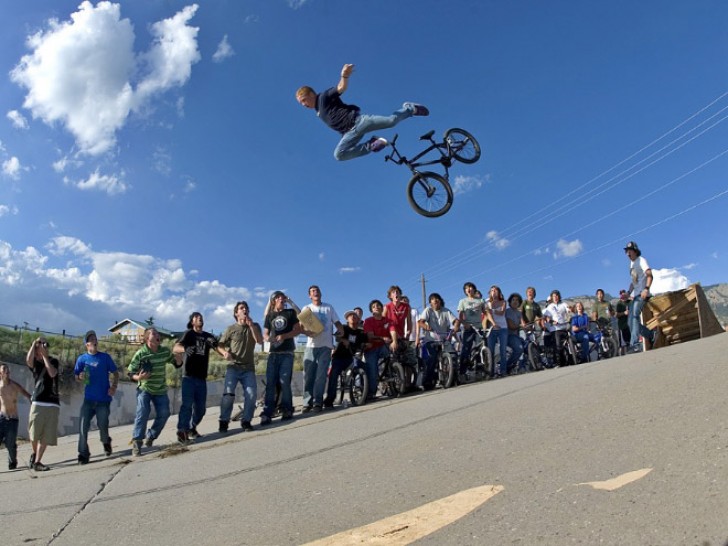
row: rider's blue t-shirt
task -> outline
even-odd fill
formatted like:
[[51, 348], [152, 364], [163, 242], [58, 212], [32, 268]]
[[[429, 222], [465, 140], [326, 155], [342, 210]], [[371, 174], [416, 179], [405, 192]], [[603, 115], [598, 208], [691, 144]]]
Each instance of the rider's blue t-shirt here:
[[93, 355], [86, 353], [79, 356], [74, 367], [74, 374], [78, 375], [82, 372], [86, 373], [89, 379], [85, 389], [85, 399], [90, 401], [99, 402], [109, 402], [113, 399], [108, 393], [110, 387], [109, 374], [117, 371], [117, 368], [110, 355], [103, 352], [98, 352]]
[[340, 94], [335, 86], [317, 95], [316, 104], [316, 108], [317, 114], [323, 122], [336, 131], [343, 134], [352, 129], [359, 115], [360, 109], [358, 106], [345, 104], [341, 101]]

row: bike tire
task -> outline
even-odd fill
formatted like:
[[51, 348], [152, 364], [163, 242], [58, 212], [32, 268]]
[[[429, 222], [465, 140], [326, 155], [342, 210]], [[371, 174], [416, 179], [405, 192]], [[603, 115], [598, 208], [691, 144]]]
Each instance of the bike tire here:
[[455, 380], [455, 368], [453, 359], [450, 353], [443, 351], [438, 361], [438, 378], [442, 387], [446, 389], [451, 387]]
[[542, 369], [539, 352], [534, 343], [529, 343], [527, 351], [528, 355], [528, 360], [532, 371], [539, 371]]
[[392, 397], [397, 397], [405, 393], [407, 389], [407, 384], [405, 368], [402, 364], [398, 362], [394, 362], [392, 365], [392, 371], [394, 375], [394, 384], [393, 389], [396, 393]]
[[568, 362], [569, 365], [577, 365], [579, 362], [577, 355], [576, 347], [572, 338], [569, 335], [567, 338], [567, 345], [566, 349]]
[[615, 342], [612, 338], [608, 337], [602, 340], [606, 344], [607, 348], [606, 350], [602, 352], [601, 356], [606, 359], [616, 356], [617, 352], [617, 347]]
[[467, 131], [457, 128], [451, 128], [445, 132], [444, 137], [454, 158], [459, 161], [466, 164], [471, 164], [477, 162], [481, 155], [481, 149], [479, 144], [475, 137]]
[[337, 380], [337, 396], [336, 394], [337, 401], [337, 405], [342, 405], [347, 387], [347, 380], [348, 370], [343, 370], [340, 374]]
[[360, 368], [356, 368], [350, 376], [349, 385], [349, 396], [352, 406], [357, 406], [364, 405], [366, 402], [368, 394], [368, 379], [364, 370]]
[[445, 178], [438, 174], [433, 172], [417, 172], [410, 180], [408, 184], [407, 191], [408, 200], [412, 208], [419, 214], [426, 217], [438, 217], [443, 215], [449, 211], [453, 202], [453, 192], [449, 183]]

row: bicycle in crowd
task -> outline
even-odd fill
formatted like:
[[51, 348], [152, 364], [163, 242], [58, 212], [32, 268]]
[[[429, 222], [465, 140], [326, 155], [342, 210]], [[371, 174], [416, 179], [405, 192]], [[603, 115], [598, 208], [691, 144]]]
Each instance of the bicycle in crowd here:
[[[557, 365], [559, 361], [561, 366], [576, 365], [579, 363], [577, 350], [572, 336], [569, 331], [571, 326], [570, 323], [552, 323], [556, 330], [552, 332], [544, 332], [544, 345], [546, 348], [546, 353], [550, 362], [552, 367]], [[560, 358], [557, 358], [556, 350], [560, 352]], [[560, 329], [558, 328], [566, 325], [567, 329]]]
[[435, 381], [433, 388], [438, 385], [446, 390], [454, 385], [456, 376], [456, 369], [458, 365], [457, 353], [453, 344], [454, 331], [450, 330], [444, 337], [440, 336], [437, 332], [430, 332], [434, 339], [427, 342], [422, 349], [423, 353], [422, 358], [424, 360], [435, 355]]
[[545, 368], [551, 367], [550, 363], [547, 357], [543, 341], [543, 331], [535, 329], [535, 323], [529, 323], [521, 329], [524, 335], [524, 358], [527, 358], [530, 371], [539, 371]]
[[[457, 128], [451, 128], [446, 131], [441, 142], [434, 140], [434, 129], [420, 137], [421, 140], [430, 142], [430, 145], [410, 159], [402, 155], [396, 147], [397, 134], [390, 143], [392, 152], [385, 157], [385, 161], [391, 161], [399, 165], [405, 165], [409, 168], [413, 175], [408, 183], [407, 192], [409, 203], [417, 213], [427, 217], [439, 217], [448, 212], [453, 202], [453, 192], [449, 182], [449, 169], [452, 165], [454, 160], [468, 164], [475, 163], [480, 158], [481, 152], [480, 146], [476, 139], [467, 131]], [[419, 171], [418, 167], [428, 166], [437, 164], [442, 165], [445, 170], [444, 176], [430, 171]], [[439, 155], [434, 159], [423, 161], [419, 161], [436, 150]]]
[[[493, 358], [487, 346], [487, 337], [491, 329], [484, 330], [477, 328], [475, 330], [475, 337], [469, 354], [466, 358], [464, 364], [464, 370], [458, 365], [461, 371], [457, 377], [458, 384], [463, 384], [493, 378], [494, 370]], [[456, 346], [459, 355], [462, 342], [460, 339]]]
[[385, 396], [391, 398], [396, 398], [405, 392], [405, 372], [404, 368], [400, 362], [393, 359], [390, 354], [379, 359], [378, 366], [378, 395]]
[[338, 404], [343, 406], [345, 395], [348, 394], [350, 405], [355, 406], [365, 405], [369, 392], [368, 378], [365, 370], [361, 353], [357, 353], [354, 357], [352, 363], [339, 375], [338, 382]]

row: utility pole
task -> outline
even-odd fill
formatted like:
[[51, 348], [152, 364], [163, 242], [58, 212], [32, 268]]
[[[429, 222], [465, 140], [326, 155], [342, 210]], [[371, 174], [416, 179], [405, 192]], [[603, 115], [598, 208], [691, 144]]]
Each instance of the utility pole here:
[[423, 302], [422, 307], [423, 311], [427, 306], [426, 293], [426, 283], [424, 274], [421, 274], [422, 297], [422, 302]]

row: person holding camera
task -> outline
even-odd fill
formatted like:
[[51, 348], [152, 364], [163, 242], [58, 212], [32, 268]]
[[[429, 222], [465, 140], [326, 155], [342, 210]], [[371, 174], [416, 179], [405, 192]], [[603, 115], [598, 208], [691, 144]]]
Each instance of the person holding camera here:
[[57, 446], [58, 428], [58, 421], [60, 409], [59, 388], [59, 361], [49, 355], [49, 345], [45, 338], [39, 336], [32, 344], [26, 356], [26, 364], [32, 372], [35, 384], [31, 398], [31, 408], [29, 420], [29, 435], [32, 446], [32, 452], [28, 465], [31, 470], [40, 471], [49, 471], [49, 467], [42, 463], [42, 458], [48, 445]]

